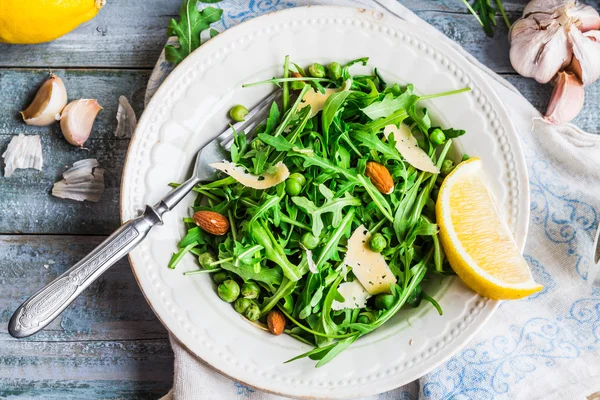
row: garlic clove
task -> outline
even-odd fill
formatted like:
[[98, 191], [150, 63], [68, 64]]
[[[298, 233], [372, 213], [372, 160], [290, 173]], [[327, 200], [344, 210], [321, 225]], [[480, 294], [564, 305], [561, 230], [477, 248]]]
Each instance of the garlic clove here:
[[593, 7], [583, 4], [577, 3], [571, 8], [566, 11], [568, 16], [576, 19], [575, 24], [580, 31], [585, 32], [592, 30], [600, 29], [600, 16], [598, 12]]
[[573, 59], [568, 69], [576, 74], [582, 82], [586, 86], [594, 82], [600, 78], [600, 31], [590, 31], [583, 33], [576, 29], [570, 29], [569, 34], [569, 38], [572, 44], [573, 52]]
[[67, 103], [67, 93], [63, 81], [56, 75], [50, 73], [50, 78], [47, 79], [38, 90], [32, 102], [21, 114], [25, 123], [29, 125], [38, 126], [47, 126], [54, 123]]
[[60, 117], [60, 124], [62, 132], [66, 140], [72, 145], [82, 147], [85, 142], [90, 136], [94, 121], [97, 115], [102, 108], [96, 100], [86, 99], [80, 99], [71, 102], [63, 110]]
[[577, 76], [572, 73], [560, 71], [556, 79], [555, 86], [545, 116], [546, 120], [553, 124], [564, 124], [569, 122], [577, 116], [583, 107], [584, 101], [584, 90], [583, 85]]
[[569, 64], [572, 58], [565, 27], [550, 15], [536, 15], [536, 18], [523, 18], [519, 20], [511, 27], [510, 36], [511, 45], [510, 52], [510, 60], [513, 67], [520, 75], [533, 78], [540, 83], [547, 83], [555, 76], [558, 71]]

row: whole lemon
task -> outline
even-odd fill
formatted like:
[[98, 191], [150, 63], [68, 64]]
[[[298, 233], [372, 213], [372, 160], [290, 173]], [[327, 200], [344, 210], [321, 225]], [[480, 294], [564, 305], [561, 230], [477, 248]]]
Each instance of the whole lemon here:
[[31, 44], [51, 41], [69, 32], [81, 24], [93, 18], [104, 5], [107, 0], [0, 0], [0, 42], [16, 44]]

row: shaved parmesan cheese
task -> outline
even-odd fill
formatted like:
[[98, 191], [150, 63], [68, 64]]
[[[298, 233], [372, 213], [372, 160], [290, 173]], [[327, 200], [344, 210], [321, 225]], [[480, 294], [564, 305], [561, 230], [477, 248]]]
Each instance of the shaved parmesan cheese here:
[[368, 243], [371, 235], [364, 225], [360, 225], [353, 233], [348, 242], [348, 249], [345, 256], [344, 263], [352, 268], [353, 273], [368, 292], [373, 295], [390, 291], [390, 286], [396, 282], [396, 279], [386, 262], [383, 256], [379, 253], [374, 252], [369, 248]]
[[366, 302], [371, 296], [359, 281], [355, 280], [356, 281], [341, 283], [338, 287], [338, 291], [344, 298], [344, 302], [338, 302], [336, 299], [332, 304], [332, 309], [335, 310], [347, 309], [362, 308], [366, 306]]
[[117, 121], [117, 126], [115, 132], [115, 137], [120, 138], [131, 138], [137, 124], [137, 119], [134, 111], [130, 104], [125, 96], [119, 96], [119, 104], [116, 117]]
[[7, 149], [2, 156], [4, 158], [5, 166], [4, 177], [10, 177], [16, 169], [22, 169], [33, 168], [42, 171], [43, 160], [40, 136], [36, 135], [27, 135], [20, 134], [12, 138]]
[[405, 124], [400, 124], [399, 128], [392, 124], [385, 127], [383, 132], [386, 140], [391, 133], [393, 133], [396, 142], [395, 147], [410, 165], [420, 170], [432, 173], [439, 174], [440, 172], [425, 151], [420, 148], [415, 137], [412, 134], [409, 127]]
[[274, 174], [270, 174], [264, 173], [258, 176], [247, 173], [244, 168], [228, 161], [221, 161], [223, 162], [209, 164], [214, 168], [219, 170], [232, 177], [244, 186], [262, 190], [267, 189], [285, 181], [289, 176], [289, 171], [286, 165], [282, 161], [275, 165], [276, 171]]
[[104, 191], [104, 169], [98, 168], [99, 164], [96, 159], [84, 159], [74, 163], [72, 168], [63, 173], [63, 180], [55, 183], [52, 190], [52, 194], [56, 197], [81, 201], [86, 200], [94, 202], [99, 201]]
[[352, 84], [352, 80], [348, 79], [340, 89], [325, 89], [325, 93], [322, 93], [312, 88], [306, 93], [302, 99], [302, 102], [299, 104], [298, 109], [299, 110], [309, 105], [311, 106], [311, 113], [310, 118], [314, 117], [318, 112], [322, 111], [327, 100], [331, 95], [337, 92], [345, 91], [349, 90]]

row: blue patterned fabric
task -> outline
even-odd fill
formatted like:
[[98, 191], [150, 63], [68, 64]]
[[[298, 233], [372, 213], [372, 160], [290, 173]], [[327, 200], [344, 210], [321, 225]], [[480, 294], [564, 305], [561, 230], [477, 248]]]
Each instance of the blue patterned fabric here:
[[[506, 106], [520, 135], [526, 157], [531, 189], [531, 218], [525, 257], [537, 282], [545, 286], [541, 292], [521, 300], [502, 303], [493, 317], [477, 336], [460, 352], [438, 368], [410, 385], [372, 398], [381, 400], [496, 399], [580, 399], [600, 389], [600, 290], [586, 284], [586, 274], [591, 261], [593, 236], [598, 226], [600, 207], [600, 136], [589, 135], [572, 126], [556, 128], [535, 120], [540, 114], [510, 84], [480, 64], [460, 47], [434, 30], [395, 0], [250, 0], [246, 1], [226, 1], [212, 5], [224, 8], [223, 18], [216, 28], [221, 31], [253, 17], [289, 7], [317, 4], [331, 4], [371, 8], [390, 13], [428, 29], [441, 40], [445, 40], [490, 77], [490, 82]], [[174, 391], [180, 399], [202, 398], [269, 399], [275, 397], [220, 376], [196, 361], [172, 339], [176, 360], [176, 380]], [[148, 85], [148, 100], [171, 69], [162, 57], [159, 61]], [[220, 389], [217, 397], [198, 395], [205, 392], [194, 383], [197, 379], [217, 385]], [[177, 368], [194, 362], [198, 368], [193, 377], [184, 375], [190, 368]]]

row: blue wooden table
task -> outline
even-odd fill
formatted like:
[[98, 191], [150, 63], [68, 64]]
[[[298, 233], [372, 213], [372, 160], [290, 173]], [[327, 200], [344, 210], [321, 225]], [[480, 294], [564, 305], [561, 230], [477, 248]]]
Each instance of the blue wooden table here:
[[[119, 225], [119, 186], [128, 140], [114, 138], [115, 118], [119, 94], [128, 97], [139, 116], [142, 111], [146, 83], [166, 38], [164, 32], [169, 20], [177, 15], [180, 0], [110, 0], [95, 19], [52, 43], [30, 46], [0, 45], [0, 154], [13, 136], [21, 133], [41, 135], [44, 157], [44, 171], [20, 170], [9, 179], [0, 178], [0, 398], [80, 399], [85, 398], [156, 398], [166, 393], [172, 385], [173, 361], [166, 331], [150, 310], [132, 275], [127, 260], [121, 260], [45, 330], [27, 339], [15, 340], [7, 334], [7, 322], [17, 306], [31, 294], [81, 258]], [[508, 60], [507, 29], [500, 25], [494, 38], [487, 38], [472, 16], [468, 15], [459, 0], [406, 0], [402, 3], [463, 46], [486, 65], [509, 80], [539, 109], [544, 110], [552, 89], [516, 75]], [[45, 128], [29, 127], [22, 122], [18, 112], [29, 104], [37, 88], [46, 78], [49, 70], [62, 77], [69, 91], [69, 98], [96, 98], [104, 108], [97, 118], [91, 138], [86, 144], [90, 153], [71, 146], [64, 141], [57, 125]], [[106, 170], [106, 192], [99, 203], [63, 201], [49, 195], [52, 185], [72, 162], [94, 156]], [[589, 132], [598, 133], [600, 118], [593, 105], [600, 96], [600, 86], [594, 85], [586, 90], [586, 107], [574, 122]], [[526, 2], [517, 0], [503, 0], [510, 18], [515, 21]], [[5, 167], [0, 158], [0, 172]]]

